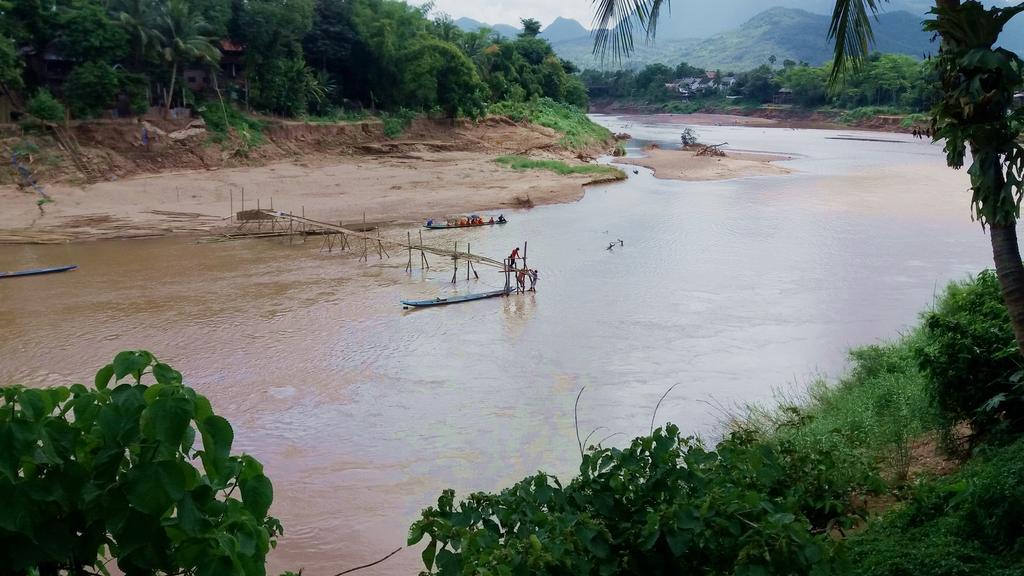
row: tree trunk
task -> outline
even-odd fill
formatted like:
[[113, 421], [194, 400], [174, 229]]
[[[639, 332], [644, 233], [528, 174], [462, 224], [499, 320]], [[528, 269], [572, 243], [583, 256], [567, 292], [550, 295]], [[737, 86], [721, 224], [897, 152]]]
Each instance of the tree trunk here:
[[990, 235], [996, 271], [1000, 283], [1002, 295], [1010, 317], [1019, 350], [1024, 354], [1024, 266], [1022, 262], [1016, 232], [1016, 222], [1006, 225], [996, 224], [990, 225]]
[[165, 95], [165, 117], [168, 117], [171, 107], [171, 103], [173, 98], [177, 69], [177, 61], [175, 60], [172, 67], [171, 83], [169, 88]]

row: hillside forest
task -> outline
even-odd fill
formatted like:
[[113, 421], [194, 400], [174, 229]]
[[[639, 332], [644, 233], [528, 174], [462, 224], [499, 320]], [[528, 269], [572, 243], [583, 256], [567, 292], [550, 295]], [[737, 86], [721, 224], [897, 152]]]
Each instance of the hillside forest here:
[[464, 32], [447, 16], [428, 17], [430, 6], [418, 7], [390, 0], [16, 0], [0, 0], [0, 85], [15, 109], [49, 121], [138, 114], [160, 105], [168, 112], [206, 100], [236, 103], [239, 108], [287, 117], [326, 117], [369, 108], [375, 111], [427, 112], [451, 117], [483, 115], [489, 103], [545, 98], [585, 108], [586, 93], [573, 65], [556, 57], [547, 41], [539, 37], [540, 23], [527, 19], [519, 36], [505, 39], [485, 30]]

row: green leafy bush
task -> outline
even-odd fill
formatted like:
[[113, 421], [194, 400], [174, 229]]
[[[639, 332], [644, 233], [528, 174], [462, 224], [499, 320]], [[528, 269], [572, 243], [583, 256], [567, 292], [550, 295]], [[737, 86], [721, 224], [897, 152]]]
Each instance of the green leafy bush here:
[[612, 166], [595, 164], [571, 165], [559, 160], [541, 160], [515, 155], [498, 156], [494, 161], [499, 164], [518, 170], [538, 169], [551, 171], [561, 175], [580, 174], [592, 174], [604, 176], [615, 179], [626, 179], [625, 173], [621, 170]]
[[46, 389], [0, 388], [0, 556], [5, 574], [82, 574], [107, 572], [102, 566], [108, 554], [125, 574], [263, 575], [265, 556], [282, 530], [279, 521], [267, 515], [274, 494], [259, 462], [248, 455], [231, 456], [233, 431], [226, 419], [215, 414], [208, 400], [182, 384], [182, 375], [144, 351], [122, 352], [96, 374], [94, 389], [79, 384]]
[[870, 524], [868, 530], [850, 541], [851, 576], [908, 576], [922, 574], [933, 576], [970, 576], [981, 574], [996, 576], [1020, 576], [1024, 561], [1024, 485], [1019, 481], [1024, 472], [1024, 439], [1008, 447], [984, 450], [958, 473], [949, 478], [927, 481], [916, 487], [912, 499], [904, 506]]
[[921, 368], [929, 380], [934, 401], [949, 426], [968, 419], [972, 421], [974, 429], [983, 436], [999, 429], [1019, 429], [1024, 423], [1024, 396], [1021, 392], [1020, 373], [1022, 366], [1008, 313], [1002, 299], [998, 278], [994, 271], [986, 270], [970, 280], [951, 283], [937, 301], [934, 309], [922, 315], [922, 338], [917, 349]]
[[[557, 478], [541, 473], [525, 479], [498, 494], [476, 493], [456, 505], [453, 491], [444, 491], [435, 507], [428, 508], [410, 530], [409, 545], [431, 538], [421, 555], [428, 572], [443, 575], [468, 574], [821, 574], [839, 562], [833, 541], [826, 536], [827, 527], [850, 520], [856, 513], [850, 497], [856, 486], [830, 483], [836, 488], [822, 498], [816, 485], [832, 466], [826, 454], [799, 454], [744, 433], [734, 433], [710, 451], [693, 439], [681, 438], [677, 427], [669, 425], [647, 437], [636, 438], [627, 449], [595, 448], [585, 454], [578, 476], [564, 487]], [[807, 516], [827, 511], [813, 521]]]
[[211, 133], [210, 140], [222, 144], [228, 141], [231, 133], [240, 140], [240, 151], [244, 153], [263, 144], [264, 140], [263, 129], [263, 123], [251, 116], [228, 104], [223, 105], [218, 101], [206, 102], [199, 106], [198, 111], [206, 124], [207, 130]]
[[920, 331], [915, 331], [893, 342], [862, 347], [850, 351], [851, 371], [833, 385], [822, 380], [811, 384], [804, 399], [785, 402], [782, 410], [767, 410], [752, 408], [747, 423], [771, 435], [798, 443], [815, 443], [829, 434], [838, 433], [843, 434], [843, 442], [833, 449], [860, 453], [861, 457], [884, 463], [891, 481], [898, 484], [905, 480], [909, 471], [910, 443], [916, 437], [935, 428], [938, 422], [930, 401], [929, 386], [917, 365], [915, 347], [920, 340]]
[[26, 105], [28, 113], [38, 119], [48, 122], [59, 123], [64, 121], [65, 117], [65, 111], [64, 106], [45, 89], [40, 89], [33, 97], [29, 99]]
[[398, 111], [381, 113], [380, 117], [383, 124], [383, 129], [386, 136], [392, 139], [399, 138], [411, 124], [418, 114], [413, 111], [401, 107]]
[[528, 121], [553, 129], [562, 134], [561, 144], [573, 150], [582, 150], [597, 145], [604, 145], [610, 142], [614, 136], [609, 130], [591, 121], [584, 111], [574, 106], [557, 102], [549, 98], [541, 98], [525, 102], [505, 101], [490, 105], [489, 114], [507, 117], [517, 122]]
[[118, 73], [108, 63], [92, 61], [77, 65], [68, 76], [65, 85], [66, 100], [73, 115], [77, 118], [83, 119], [98, 116], [105, 109], [112, 105], [120, 87], [120, 79]]

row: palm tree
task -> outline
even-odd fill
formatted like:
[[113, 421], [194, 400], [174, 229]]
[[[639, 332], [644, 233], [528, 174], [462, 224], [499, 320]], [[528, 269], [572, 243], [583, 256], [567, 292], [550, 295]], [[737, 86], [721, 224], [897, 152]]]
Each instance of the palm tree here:
[[113, 20], [128, 33], [132, 40], [133, 63], [136, 67], [140, 66], [146, 55], [163, 44], [163, 38], [156, 26], [159, 13], [153, 0], [116, 0], [112, 5], [110, 11]]
[[[948, 165], [956, 170], [963, 167], [969, 150], [973, 216], [989, 231], [996, 271], [1020, 352], [1024, 355], [1024, 271], [1016, 231], [1024, 189], [1024, 147], [1018, 141], [1024, 122], [1024, 111], [1013, 107], [1013, 94], [1024, 81], [1024, 62], [1014, 53], [994, 46], [1005, 25], [1024, 10], [1024, 2], [1005, 7], [986, 8], [976, 0], [934, 0], [934, 7], [923, 28], [938, 35], [941, 46], [936, 60], [941, 84], [941, 99], [932, 111], [932, 132], [936, 141], [944, 141]], [[857, 68], [867, 56], [873, 39], [872, 20], [885, 0], [836, 0], [828, 35], [835, 43], [832, 85], [841, 82], [847, 70]], [[669, 0], [595, 0], [597, 30], [594, 51], [603, 54], [610, 50], [618, 56], [632, 51], [632, 28], [637, 25], [650, 39], [654, 39], [659, 11]]]
[[191, 11], [187, 0], [168, 0], [159, 19], [160, 29], [164, 45], [162, 51], [164, 60], [172, 65], [169, 88], [165, 93], [165, 113], [170, 111], [179, 64], [199, 60], [211, 65], [219, 61], [221, 53], [214, 43], [215, 39], [209, 35], [211, 29], [200, 14]]

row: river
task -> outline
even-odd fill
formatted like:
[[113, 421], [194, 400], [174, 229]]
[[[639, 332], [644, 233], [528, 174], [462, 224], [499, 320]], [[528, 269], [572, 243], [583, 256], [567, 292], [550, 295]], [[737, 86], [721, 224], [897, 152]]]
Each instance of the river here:
[[[658, 422], [674, 421], [686, 431], [713, 437], [728, 409], [741, 403], [770, 401], [778, 388], [797, 390], [820, 374], [841, 374], [848, 348], [888, 338], [911, 325], [945, 282], [990, 265], [988, 238], [970, 217], [966, 175], [948, 170], [940, 147], [904, 135], [769, 128], [700, 126], [700, 139], [744, 150], [791, 154], [792, 175], [707, 182], [660, 181], [642, 168], [626, 182], [591, 187], [581, 202], [505, 213], [511, 223], [503, 227], [425, 234], [429, 241], [471, 243], [473, 251], [499, 258], [527, 240], [529, 263], [540, 271], [539, 292], [443, 308], [403, 311], [398, 301], [450, 292], [451, 264], [434, 259], [430, 272], [405, 273], [406, 254], [362, 264], [351, 254], [321, 254], [319, 237], [300, 244], [267, 239], [203, 245], [181, 238], [39, 246], [0, 246], [0, 271], [75, 262], [81, 268], [73, 273], [0, 281], [0, 382], [39, 385], [86, 381], [119, 350], [145, 348], [180, 370], [235, 425], [235, 447], [261, 458], [276, 486], [274, 513], [287, 531], [271, 560], [272, 572], [303, 567], [309, 576], [329, 575], [378, 558], [404, 543], [407, 527], [443, 489], [496, 490], [540, 469], [568, 477], [579, 462], [572, 412], [576, 393], [585, 386], [578, 413], [583, 434], [599, 426], [615, 445], [647, 431], [657, 399], [671, 386], [678, 385], [660, 407]], [[681, 126], [601, 115], [600, 123], [635, 136], [631, 154], [644, 142], [676, 143]], [[414, 574], [418, 568], [418, 551], [408, 550], [363, 574]], [[454, 290], [465, 292], [501, 287], [502, 275], [481, 267], [479, 282], [461, 279]]]

